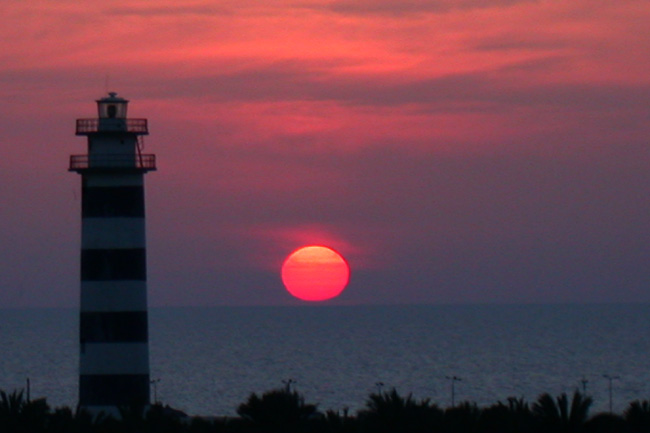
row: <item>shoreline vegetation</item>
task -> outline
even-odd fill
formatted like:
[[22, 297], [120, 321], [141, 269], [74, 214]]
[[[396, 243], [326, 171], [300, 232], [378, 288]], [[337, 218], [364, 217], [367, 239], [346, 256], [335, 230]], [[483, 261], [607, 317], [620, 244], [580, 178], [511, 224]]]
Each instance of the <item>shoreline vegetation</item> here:
[[631, 401], [622, 414], [607, 412], [590, 414], [592, 398], [577, 391], [571, 396], [564, 393], [556, 397], [544, 392], [533, 403], [514, 397], [485, 406], [466, 401], [445, 408], [427, 399], [418, 400], [409, 395], [400, 395], [395, 389], [370, 394], [362, 408], [352, 415], [348, 410], [338, 411], [320, 409], [317, 404], [305, 402], [301, 394], [287, 386], [259, 394], [253, 393], [237, 409], [238, 416], [219, 417], [191, 416], [159, 403], [144, 408], [140, 406], [119, 407], [119, 416], [110, 416], [103, 413], [95, 414], [66, 407], [50, 408], [45, 398], [29, 399], [21, 389], [10, 393], [0, 390], [0, 433], [203, 433], [502, 433], [633, 433], [650, 432], [650, 400]]

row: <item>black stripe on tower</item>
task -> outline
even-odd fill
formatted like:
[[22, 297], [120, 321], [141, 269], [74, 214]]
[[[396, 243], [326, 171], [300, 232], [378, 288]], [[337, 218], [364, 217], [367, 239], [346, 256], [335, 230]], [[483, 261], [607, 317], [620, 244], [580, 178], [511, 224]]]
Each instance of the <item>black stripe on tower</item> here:
[[107, 343], [130, 342], [148, 342], [148, 320], [146, 311], [127, 311], [125, 312], [81, 312], [80, 317], [80, 342], [82, 345], [82, 352], [85, 343]]
[[81, 250], [81, 281], [101, 281], [130, 280], [146, 280], [146, 252], [145, 248], [131, 248], [127, 249], [85, 249]]
[[80, 375], [79, 392], [80, 401], [84, 402], [85, 405], [100, 406], [139, 406], [149, 404], [149, 375], [142, 374], [134, 375], [121, 374], [119, 375]]
[[84, 185], [82, 188], [82, 218], [93, 217], [145, 217], [144, 198], [144, 186], [89, 187]]

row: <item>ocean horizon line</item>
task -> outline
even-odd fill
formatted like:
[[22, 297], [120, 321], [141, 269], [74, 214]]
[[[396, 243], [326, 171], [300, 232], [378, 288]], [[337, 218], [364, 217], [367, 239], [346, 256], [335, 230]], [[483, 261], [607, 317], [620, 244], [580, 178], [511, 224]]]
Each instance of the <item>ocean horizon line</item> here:
[[[171, 305], [165, 304], [155, 305], [149, 305], [149, 309], [157, 310], [168, 309], [238, 308], [270, 308], [274, 309], [329, 308], [380, 308], [403, 307], [513, 307], [578, 306], [650, 306], [650, 301], [562, 301], [532, 302], [452, 302], [430, 303], [414, 303], [410, 302], [398, 303], [357, 303], [351, 304], [343, 303], [313, 302], [278, 304], [211, 304], [207, 305], [187, 304]], [[56, 306], [26, 305], [24, 306], [0, 306], [0, 311], [21, 310], [78, 310], [80, 306]]]

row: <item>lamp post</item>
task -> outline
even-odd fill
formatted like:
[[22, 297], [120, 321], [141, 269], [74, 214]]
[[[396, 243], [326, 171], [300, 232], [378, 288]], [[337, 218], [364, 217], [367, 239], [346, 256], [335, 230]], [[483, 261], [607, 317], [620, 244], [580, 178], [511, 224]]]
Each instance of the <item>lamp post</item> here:
[[292, 384], [295, 384], [296, 382], [294, 379], [290, 378], [286, 380], [283, 380], [282, 382], [285, 386], [285, 391], [288, 393], [290, 393]]
[[620, 379], [620, 376], [612, 376], [608, 374], [603, 374], [603, 377], [607, 379], [609, 383], [609, 388], [608, 386], [609, 394], [609, 412], [611, 413], [613, 412], [612, 395], [612, 381]]
[[153, 385], [153, 389], [154, 397], [153, 402], [154, 400], [154, 404], [158, 404], [157, 393], [157, 385], [161, 380], [160, 378], [156, 378], [158, 379], [150, 380], [150, 384]]
[[447, 379], [451, 381], [451, 399], [452, 407], [455, 407], [455, 382], [459, 381], [463, 380], [462, 379], [456, 376], [446, 376]]
[[587, 383], [589, 382], [585, 377], [584, 375], [581, 380], [582, 388], [583, 392], [583, 396], [586, 396]]
[[383, 382], [376, 382], [375, 385], [377, 389], [377, 394], [381, 396], [382, 392], [382, 391], [384, 384]]

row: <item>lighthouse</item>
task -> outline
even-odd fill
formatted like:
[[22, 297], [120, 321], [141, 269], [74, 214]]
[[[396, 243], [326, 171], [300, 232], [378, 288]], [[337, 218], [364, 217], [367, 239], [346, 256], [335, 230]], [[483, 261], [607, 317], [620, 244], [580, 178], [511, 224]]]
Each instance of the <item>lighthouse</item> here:
[[125, 406], [138, 407], [149, 405], [149, 369], [144, 181], [144, 174], [156, 169], [155, 155], [141, 153], [143, 136], [148, 134], [147, 119], [127, 119], [128, 101], [114, 93], [97, 100], [98, 118], [76, 119], [76, 136], [87, 136], [87, 154], [70, 156], [69, 171], [80, 173], [82, 182], [81, 237], [79, 364], [79, 406], [92, 412], [106, 411], [114, 414], [116, 408]]

